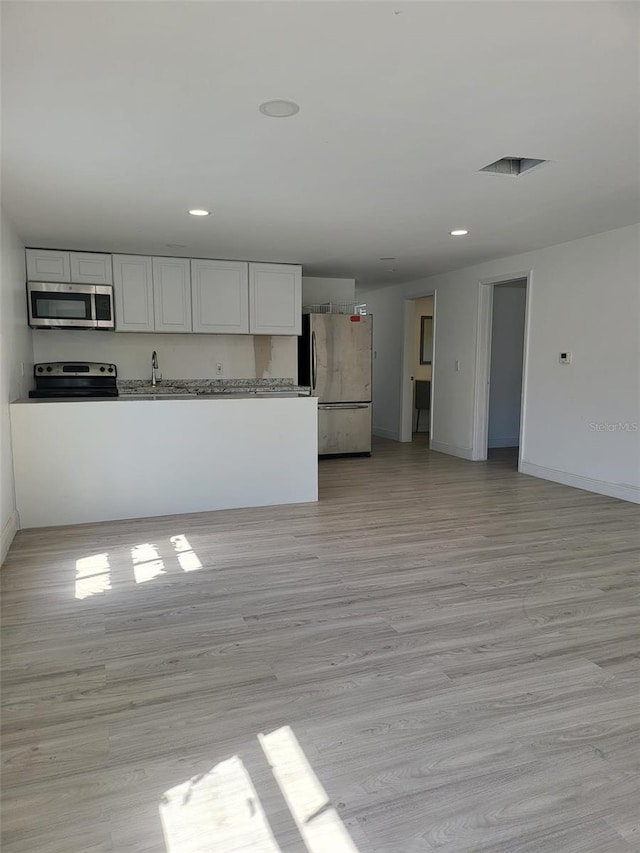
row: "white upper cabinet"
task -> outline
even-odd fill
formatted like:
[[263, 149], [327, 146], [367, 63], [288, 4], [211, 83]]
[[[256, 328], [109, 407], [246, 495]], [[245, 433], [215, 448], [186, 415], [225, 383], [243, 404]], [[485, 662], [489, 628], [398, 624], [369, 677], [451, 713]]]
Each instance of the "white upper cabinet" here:
[[297, 265], [164, 257], [86, 252], [74, 252], [31, 248], [26, 250], [27, 280], [33, 281], [114, 285], [115, 331], [129, 332], [289, 335], [301, 335], [302, 289], [302, 268]]
[[55, 282], [63, 282], [67, 283], [71, 281], [70, 253], [65, 251], [38, 249], [26, 249], [27, 280], [32, 281]]
[[90, 253], [70, 252], [71, 281], [75, 283], [86, 283], [100, 285], [108, 285], [112, 284], [112, 256], [108, 254]]
[[190, 260], [182, 258], [154, 257], [152, 261], [153, 269], [155, 332], [168, 332], [183, 333], [192, 331]]
[[191, 266], [193, 331], [202, 333], [245, 334], [249, 332], [248, 263], [244, 262], [193, 259]]
[[150, 257], [131, 255], [113, 255], [114, 300], [115, 304], [115, 331], [136, 332], [154, 332], [154, 311], [152, 261]]
[[264, 334], [301, 335], [302, 299], [301, 295], [302, 279], [301, 266], [285, 264], [249, 263], [249, 332], [255, 334]]
[[26, 249], [27, 279], [33, 281], [75, 283], [83, 283], [101, 285], [112, 285], [112, 264], [111, 255], [91, 252], [74, 252], [39, 249]]

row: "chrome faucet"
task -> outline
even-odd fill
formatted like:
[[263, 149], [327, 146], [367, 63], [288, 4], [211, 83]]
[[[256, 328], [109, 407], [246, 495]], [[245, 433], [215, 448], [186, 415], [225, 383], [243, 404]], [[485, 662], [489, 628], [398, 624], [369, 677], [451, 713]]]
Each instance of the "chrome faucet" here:
[[158, 360], [156, 351], [153, 351], [152, 356], [151, 362], [152, 368], [152, 373], [151, 384], [155, 387], [158, 381], [157, 377], [157, 373], [159, 365], [158, 364]]

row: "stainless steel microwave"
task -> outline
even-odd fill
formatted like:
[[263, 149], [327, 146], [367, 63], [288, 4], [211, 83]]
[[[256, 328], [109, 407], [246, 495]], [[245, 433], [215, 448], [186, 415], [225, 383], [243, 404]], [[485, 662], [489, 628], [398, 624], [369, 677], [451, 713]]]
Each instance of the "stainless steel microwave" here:
[[113, 330], [115, 326], [113, 306], [113, 287], [109, 285], [101, 285], [27, 282], [27, 290], [29, 325], [34, 328], [56, 328]]

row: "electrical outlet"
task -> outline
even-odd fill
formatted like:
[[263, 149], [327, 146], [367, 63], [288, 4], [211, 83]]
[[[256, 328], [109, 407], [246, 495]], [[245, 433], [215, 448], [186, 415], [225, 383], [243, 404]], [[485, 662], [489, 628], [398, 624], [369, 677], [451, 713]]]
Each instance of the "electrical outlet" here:
[[223, 375], [223, 364], [221, 363], [217, 363], [216, 366], [216, 375], [220, 376]]

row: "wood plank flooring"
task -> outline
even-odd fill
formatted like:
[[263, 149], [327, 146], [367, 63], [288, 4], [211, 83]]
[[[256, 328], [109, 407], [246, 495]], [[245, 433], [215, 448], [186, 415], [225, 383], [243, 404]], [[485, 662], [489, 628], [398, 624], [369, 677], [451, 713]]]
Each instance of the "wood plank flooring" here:
[[423, 853], [627, 853], [640, 849], [640, 507], [517, 474], [509, 452], [478, 464], [427, 451], [423, 437], [408, 446], [379, 440], [372, 458], [322, 460], [320, 503], [19, 532], [2, 571], [2, 853]]

